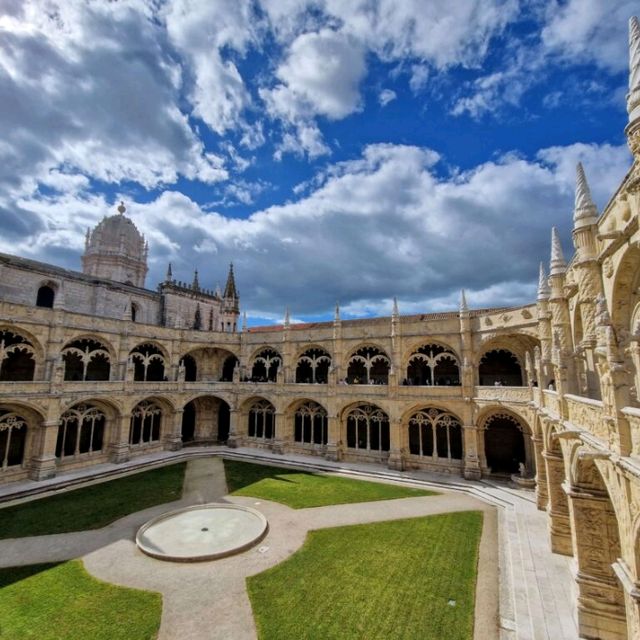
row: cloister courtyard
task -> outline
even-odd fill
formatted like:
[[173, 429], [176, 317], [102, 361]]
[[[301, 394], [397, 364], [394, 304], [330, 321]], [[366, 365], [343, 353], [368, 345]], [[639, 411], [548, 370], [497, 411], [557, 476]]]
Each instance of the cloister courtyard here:
[[[284, 458], [253, 450], [191, 447], [176, 453], [164, 452], [121, 465], [109, 464], [42, 482], [29, 481], [2, 487], [0, 517], [0, 638], [124, 638], [131, 640], [158, 638], [436, 638], [470, 640], [523, 637], [527, 629], [548, 638], [574, 638], [576, 630], [570, 593], [552, 593], [567, 581], [568, 564], [545, 549], [538, 528], [546, 526], [531, 493], [493, 482], [474, 483], [418, 471], [395, 472], [364, 464], [340, 464], [294, 456]], [[151, 518], [180, 507], [211, 502], [244, 505], [263, 513], [269, 525], [267, 536], [247, 551], [221, 559], [190, 563], [167, 562], [147, 556], [134, 544], [137, 529]], [[520, 572], [527, 572], [530, 585], [519, 584]]]

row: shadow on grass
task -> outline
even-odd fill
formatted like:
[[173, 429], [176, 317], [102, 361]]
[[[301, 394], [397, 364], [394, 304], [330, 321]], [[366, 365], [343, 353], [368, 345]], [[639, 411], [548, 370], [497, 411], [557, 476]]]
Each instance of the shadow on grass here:
[[62, 563], [46, 563], [44, 564], [37, 564], [24, 566], [20, 566], [4, 568], [0, 568], [0, 589], [7, 587], [39, 573], [52, 569]]

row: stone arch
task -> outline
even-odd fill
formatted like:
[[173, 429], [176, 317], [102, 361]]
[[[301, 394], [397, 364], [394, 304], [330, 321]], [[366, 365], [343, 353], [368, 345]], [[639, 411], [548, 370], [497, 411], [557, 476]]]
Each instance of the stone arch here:
[[459, 417], [449, 410], [429, 405], [423, 405], [418, 408], [414, 408], [405, 414], [402, 423], [407, 435], [409, 455], [421, 458], [427, 457], [435, 461], [441, 461], [462, 460], [464, 455], [463, 450], [463, 435], [462, 422]]
[[406, 360], [406, 383], [414, 385], [460, 385], [460, 360], [454, 350], [438, 342], [421, 342], [413, 349]]
[[255, 351], [251, 361], [251, 379], [254, 381], [262, 381], [275, 382], [277, 379], [278, 371], [283, 365], [283, 359], [281, 353], [273, 347], [265, 346]]
[[535, 471], [535, 460], [531, 438], [532, 431], [527, 421], [521, 416], [511, 410], [500, 407], [490, 407], [478, 418], [478, 423], [482, 432], [482, 456], [486, 470], [494, 474], [510, 475], [520, 473], [520, 464], [524, 464], [528, 476]]
[[276, 436], [276, 409], [273, 403], [265, 398], [256, 396], [248, 399], [242, 404], [243, 412], [246, 417], [247, 437], [253, 441], [273, 441]]
[[500, 386], [522, 386], [524, 382], [523, 368], [518, 356], [511, 351], [505, 348], [496, 348], [485, 351], [480, 359], [478, 367], [479, 386], [495, 385]]
[[[224, 380], [232, 381], [233, 377], [233, 369], [237, 360], [237, 355], [228, 349], [217, 347], [204, 347], [200, 346], [189, 349], [181, 358], [182, 362], [188, 357], [192, 358], [195, 364], [196, 372], [196, 380], [216, 382]], [[235, 359], [229, 376], [229, 372], [225, 367], [225, 363], [231, 358]]]
[[24, 468], [32, 450], [32, 443], [34, 439], [34, 433], [42, 420], [42, 416], [33, 410], [23, 406], [1, 403], [0, 408], [0, 474]]
[[298, 399], [289, 405], [285, 413], [285, 418], [293, 425], [293, 440], [296, 444], [324, 447], [328, 441], [328, 413], [326, 408], [320, 403], [314, 400], [307, 398]]
[[157, 382], [165, 380], [166, 376], [166, 368], [169, 361], [166, 349], [154, 341], [150, 341], [137, 344], [129, 353], [129, 358], [134, 367], [134, 381]]
[[64, 380], [69, 381], [109, 381], [111, 373], [111, 366], [115, 359], [115, 352], [112, 346], [99, 337], [91, 335], [81, 335], [67, 342], [61, 350], [60, 354], [64, 364]]
[[347, 381], [351, 384], [388, 384], [388, 378], [391, 367], [391, 361], [386, 351], [377, 345], [370, 343], [364, 343], [351, 350], [350, 354], [347, 359]]
[[332, 361], [330, 353], [325, 348], [312, 346], [304, 350], [296, 359], [296, 364], [295, 383], [317, 383], [324, 384], [328, 383], [328, 376]]
[[613, 281], [610, 310], [612, 322], [616, 330], [633, 331], [635, 327], [631, 327], [631, 322], [633, 310], [640, 301], [640, 294], [638, 290], [640, 283], [640, 248], [633, 245], [626, 249], [616, 268], [612, 279]]
[[366, 402], [357, 402], [349, 405], [342, 411], [342, 419], [345, 436], [344, 440], [347, 452], [375, 458], [386, 458], [390, 449], [390, 423], [389, 414], [378, 405]]
[[221, 443], [226, 442], [229, 436], [231, 406], [227, 400], [220, 396], [204, 394], [193, 397], [183, 405], [181, 433], [183, 444], [194, 442], [199, 444], [206, 443]]
[[91, 399], [74, 403], [61, 413], [55, 452], [56, 458], [62, 462], [76, 459], [81, 456], [90, 456], [96, 454], [101, 454], [106, 447], [109, 435], [109, 421], [115, 418], [115, 413], [112, 413], [112, 405], [107, 402]]
[[10, 329], [0, 329], [0, 381], [33, 381], [35, 377], [37, 359], [37, 350], [33, 343], [28, 339], [21, 332]]
[[136, 402], [131, 409], [130, 414], [129, 436], [128, 440], [130, 448], [139, 448], [156, 445], [161, 442], [166, 431], [171, 428], [167, 424], [174, 411], [173, 404], [165, 398], [150, 396]]

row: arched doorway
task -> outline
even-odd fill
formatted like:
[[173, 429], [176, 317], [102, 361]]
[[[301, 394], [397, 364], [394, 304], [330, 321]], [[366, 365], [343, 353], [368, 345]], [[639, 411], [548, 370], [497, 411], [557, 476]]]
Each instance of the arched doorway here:
[[484, 427], [484, 439], [486, 463], [492, 474], [513, 474], [519, 472], [521, 464], [527, 465], [527, 454], [523, 432], [523, 427], [517, 419], [509, 414], [504, 413], [491, 415], [486, 421]]
[[182, 444], [195, 443], [199, 444], [224, 442], [228, 439], [230, 426], [230, 408], [227, 402], [219, 398], [211, 396], [195, 398], [184, 406], [182, 417]]
[[479, 370], [479, 384], [482, 386], [492, 385], [505, 386], [523, 386], [522, 370], [517, 358], [513, 353], [505, 349], [495, 349], [485, 353], [480, 361]]

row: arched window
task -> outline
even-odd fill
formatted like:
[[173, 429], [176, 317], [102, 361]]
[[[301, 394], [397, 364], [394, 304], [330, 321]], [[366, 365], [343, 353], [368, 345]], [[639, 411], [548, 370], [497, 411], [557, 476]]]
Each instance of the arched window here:
[[185, 382], [193, 382], [197, 380], [197, 364], [195, 358], [190, 355], [185, 355], [182, 360], [183, 365], [185, 370]]
[[239, 362], [237, 357], [234, 355], [229, 355], [224, 361], [222, 369], [221, 381], [229, 382], [233, 381], [233, 377], [234, 371]]
[[348, 362], [347, 375], [347, 381], [351, 384], [388, 384], [388, 377], [390, 366], [390, 361], [387, 355], [377, 347], [367, 346], [359, 349], [351, 356]]
[[277, 378], [277, 373], [282, 361], [281, 356], [275, 350], [267, 348], [260, 352], [254, 359], [252, 370], [252, 381], [276, 382]]
[[67, 381], [105, 381], [110, 379], [110, 354], [100, 342], [92, 339], [80, 339], [72, 342], [62, 350], [62, 357], [65, 363], [64, 378]]
[[10, 412], [6, 412], [0, 411], [0, 469], [4, 470], [11, 467], [23, 465], [27, 432], [27, 425], [26, 420], [17, 414]]
[[480, 361], [479, 370], [479, 382], [481, 386], [486, 385], [522, 386], [523, 382], [521, 368], [517, 358], [513, 353], [505, 349], [497, 349], [486, 352]]
[[370, 405], [361, 405], [352, 409], [347, 417], [347, 447], [360, 450], [389, 451], [390, 444], [389, 421], [387, 414], [376, 406]]
[[102, 450], [106, 415], [95, 406], [81, 404], [68, 410], [61, 416], [56, 447], [56, 457], [61, 459], [82, 454], [98, 452]]
[[460, 380], [458, 359], [452, 351], [440, 345], [434, 344], [428, 344], [419, 348], [410, 356], [407, 371], [407, 382], [414, 385], [459, 385]]
[[163, 381], [165, 376], [165, 360], [159, 348], [152, 344], [143, 344], [138, 346], [129, 354], [134, 364], [134, 381], [152, 381], [154, 382]]
[[272, 440], [275, 436], [275, 408], [271, 403], [265, 400], [258, 400], [250, 407], [248, 415], [248, 437], [264, 440]]
[[131, 414], [129, 440], [130, 446], [136, 446], [159, 441], [161, 432], [162, 408], [152, 401], [143, 400], [134, 407]]
[[526, 464], [526, 451], [522, 425], [516, 418], [507, 413], [496, 413], [486, 420], [484, 426], [485, 454], [487, 465], [492, 473], [514, 474], [519, 471], [520, 463]]
[[459, 420], [451, 413], [435, 408], [427, 408], [416, 412], [411, 417], [408, 424], [409, 436], [409, 450], [411, 455], [444, 459], [462, 459], [462, 429]]
[[35, 367], [35, 351], [30, 342], [21, 336], [10, 331], [0, 331], [0, 381], [32, 381], [34, 377]]
[[331, 356], [323, 349], [313, 348], [315, 349], [309, 349], [302, 354], [298, 360], [296, 371], [296, 383], [315, 383], [326, 384], [328, 381], [328, 374], [331, 363]]
[[294, 415], [294, 438], [296, 442], [307, 444], [326, 445], [328, 438], [328, 419], [326, 410], [316, 402], [308, 401], [299, 406]]
[[51, 286], [47, 285], [43, 285], [38, 289], [36, 301], [36, 306], [40, 307], [49, 308], [53, 308], [54, 304], [55, 296], [55, 291]]

